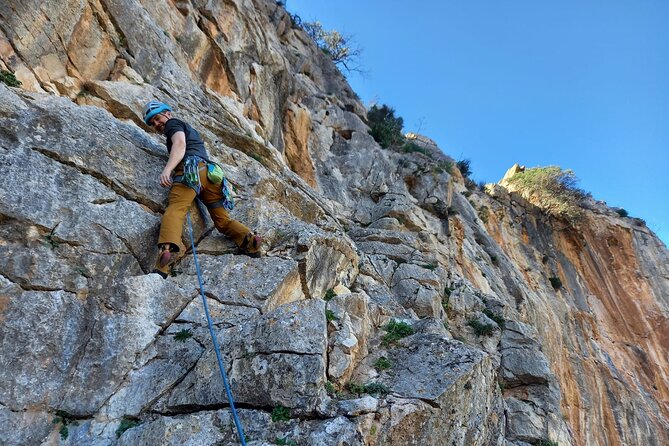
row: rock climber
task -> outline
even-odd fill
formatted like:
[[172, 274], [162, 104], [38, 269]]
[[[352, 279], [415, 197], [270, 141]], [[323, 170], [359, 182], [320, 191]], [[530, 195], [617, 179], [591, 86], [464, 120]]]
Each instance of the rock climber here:
[[230, 237], [238, 247], [238, 253], [256, 257], [260, 257], [262, 237], [241, 223], [231, 218], [226, 210], [232, 209], [230, 196], [220, 166], [210, 161], [203, 141], [198, 132], [182, 120], [173, 117], [172, 109], [165, 103], [153, 100], [144, 107], [143, 116], [145, 123], [164, 135], [169, 156], [167, 163], [159, 177], [159, 184], [164, 187], [171, 187], [168, 197], [168, 205], [162, 219], [158, 242], [160, 252], [153, 272], [166, 278], [179, 255], [183, 222], [194, 200], [197, 196], [208, 209], [216, 228], [222, 233]]

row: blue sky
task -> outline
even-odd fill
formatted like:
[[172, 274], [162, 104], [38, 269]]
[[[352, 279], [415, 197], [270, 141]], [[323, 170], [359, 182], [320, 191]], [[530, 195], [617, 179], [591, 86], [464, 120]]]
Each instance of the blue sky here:
[[405, 121], [405, 131], [418, 131], [435, 140], [445, 153], [457, 159], [471, 159], [474, 180], [498, 181], [515, 162], [529, 166], [558, 165], [576, 171], [581, 187], [609, 205], [625, 208], [631, 216], [642, 218], [669, 245], [669, 50], [669, 0], [565, 0], [558, 2], [527, 0], [417, 1], [287, 0], [287, 9], [307, 21], [319, 20], [326, 29], [336, 29], [352, 36], [363, 51], [360, 61], [368, 73], [363, 76], [354, 73], [347, 75], [353, 88], [367, 105], [373, 102], [390, 104]]

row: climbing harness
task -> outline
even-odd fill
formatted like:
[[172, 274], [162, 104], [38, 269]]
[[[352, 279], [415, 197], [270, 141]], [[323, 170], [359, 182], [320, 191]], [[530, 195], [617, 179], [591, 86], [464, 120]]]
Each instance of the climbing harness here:
[[216, 336], [213, 329], [213, 324], [209, 312], [207, 301], [205, 296], [203, 283], [195, 246], [190, 215], [190, 210], [187, 214], [188, 225], [193, 254], [202, 300], [210, 334], [213, 342], [214, 348], [218, 363], [219, 368], [223, 381], [230, 407], [240, 440], [242, 446], [246, 446], [245, 438], [242, 426], [237, 414], [231, 390], [228, 381]]
[[198, 195], [201, 191], [202, 186], [200, 181], [199, 170], [199, 166], [200, 162], [205, 161], [201, 158], [196, 156], [188, 156], [184, 161], [184, 173], [181, 181], [189, 187], [193, 188]]
[[181, 183], [193, 189], [199, 195], [202, 189], [202, 185], [200, 179], [200, 171], [205, 169], [205, 167], [200, 167], [200, 163], [206, 163], [207, 174], [208, 180], [214, 184], [221, 184], [221, 189], [222, 199], [214, 202], [204, 203], [209, 209], [214, 209], [222, 207], [229, 211], [233, 210], [235, 205], [232, 193], [232, 185], [225, 177], [222, 169], [218, 164], [210, 162], [197, 156], [189, 156], [184, 161], [184, 171], [183, 175], [178, 175], [173, 178], [174, 182]]

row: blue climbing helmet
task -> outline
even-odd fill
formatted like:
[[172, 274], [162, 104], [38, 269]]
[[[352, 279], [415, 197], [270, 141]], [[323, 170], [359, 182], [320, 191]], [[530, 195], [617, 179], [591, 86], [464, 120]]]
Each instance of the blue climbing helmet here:
[[150, 119], [156, 115], [163, 112], [168, 111], [172, 111], [172, 109], [166, 104], [156, 100], [152, 100], [146, 104], [144, 108], [143, 115], [144, 122], [148, 125], [150, 125]]

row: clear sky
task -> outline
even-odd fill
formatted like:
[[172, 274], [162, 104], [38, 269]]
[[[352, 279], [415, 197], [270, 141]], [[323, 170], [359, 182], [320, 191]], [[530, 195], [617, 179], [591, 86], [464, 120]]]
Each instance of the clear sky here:
[[475, 181], [497, 182], [515, 162], [529, 167], [555, 165], [574, 170], [580, 181], [580, 186], [598, 199], [627, 210], [631, 216], [640, 217], [669, 245], [669, 0], [571, 0], [553, 1], [521, 0], [398, 1], [357, 0], [287, 0], [286, 8], [306, 21], [320, 21], [324, 27], [351, 35], [363, 51], [360, 61], [367, 75], [348, 74], [349, 81], [366, 105], [375, 102], [391, 105], [405, 121], [405, 131], [417, 131], [435, 140], [444, 152], [456, 159], [470, 158]]

